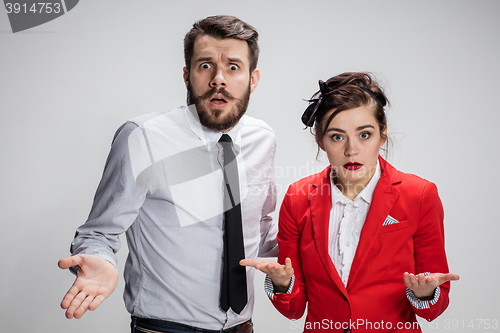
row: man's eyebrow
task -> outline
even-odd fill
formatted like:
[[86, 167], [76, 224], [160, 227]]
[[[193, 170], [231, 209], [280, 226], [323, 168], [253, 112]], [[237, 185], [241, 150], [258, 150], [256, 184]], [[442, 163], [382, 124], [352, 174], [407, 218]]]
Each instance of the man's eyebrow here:
[[[235, 57], [229, 57], [224, 59], [229, 62], [239, 63], [243, 63], [243, 61], [241, 58]], [[199, 57], [194, 60], [194, 62], [199, 62], [210, 61], [214, 59], [211, 57]]]
[[229, 57], [226, 59], [230, 62], [242, 63], [243, 61], [239, 58]]
[[197, 58], [193, 61], [196, 62], [209, 61], [213, 59], [212, 57], [200, 57], [198, 58]]

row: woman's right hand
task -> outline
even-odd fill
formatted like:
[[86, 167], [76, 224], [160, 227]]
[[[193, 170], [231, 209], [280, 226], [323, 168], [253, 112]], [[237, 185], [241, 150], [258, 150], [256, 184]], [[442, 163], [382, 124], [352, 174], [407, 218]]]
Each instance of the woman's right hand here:
[[273, 283], [275, 292], [286, 292], [290, 284], [294, 271], [291, 260], [290, 258], [285, 258], [285, 265], [282, 265], [272, 260], [266, 259], [244, 259], [240, 261], [240, 265], [245, 266], [249, 266], [259, 270], [268, 275], [271, 279]]

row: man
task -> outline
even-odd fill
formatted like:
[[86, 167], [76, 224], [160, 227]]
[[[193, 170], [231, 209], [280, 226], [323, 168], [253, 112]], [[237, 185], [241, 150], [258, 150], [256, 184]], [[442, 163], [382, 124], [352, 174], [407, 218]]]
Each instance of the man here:
[[275, 139], [273, 131], [263, 122], [244, 115], [250, 96], [259, 82], [257, 33], [253, 27], [232, 16], [214, 16], [197, 22], [184, 38], [185, 65], [183, 75], [188, 93], [188, 106], [167, 112], [144, 115], [125, 123], [117, 132], [87, 222], [79, 227], [71, 247], [72, 256], [59, 261], [59, 267], [77, 272], [77, 278], [61, 303], [67, 318], [80, 318], [88, 310], [95, 310], [115, 289], [118, 278], [115, 254], [120, 247], [119, 234], [126, 232], [129, 251], [124, 274], [126, 285], [124, 295], [126, 307], [132, 316], [132, 332], [158, 331], [163, 332], [194, 331], [252, 332], [251, 315], [254, 307], [253, 272], [238, 264], [240, 259], [277, 255], [276, 226], [268, 215], [275, 207], [274, 161]]

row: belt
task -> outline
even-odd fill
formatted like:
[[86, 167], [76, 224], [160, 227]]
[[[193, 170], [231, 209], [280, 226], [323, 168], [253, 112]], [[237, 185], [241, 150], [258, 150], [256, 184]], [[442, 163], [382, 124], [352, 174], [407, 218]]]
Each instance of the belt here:
[[174, 330], [185, 332], [215, 333], [253, 333], [253, 324], [251, 319], [243, 323], [224, 330], [210, 330], [202, 329], [178, 323], [167, 321], [153, 319], [141, 318], [132, 317], [132, 327], [136, 329], [131, 332], [146, 333], [159, 333], [170, 332]]
[[[230, 328], [226, 330], [220, 331], [223, 333], [249, 333], [253, 332], [253, 324], [251, 320], [249, 320], [247, 321], [234, 327]], [[239, 328], [240, 330], [237, 329]]]

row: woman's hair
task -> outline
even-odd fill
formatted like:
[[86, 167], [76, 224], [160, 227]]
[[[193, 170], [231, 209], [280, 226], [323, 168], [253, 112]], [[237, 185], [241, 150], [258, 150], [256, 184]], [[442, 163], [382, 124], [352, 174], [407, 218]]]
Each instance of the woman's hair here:
[[245, 41], [247, 42], [249, 51], [250, 71], [251, 72], [256, 68], [259, 56], [258, 33], [255, 28], [248, 24], [233, 16], [210, 16], [195, 23], [190, 31], [185, 35], [184, 42], [184, 54], [186, 67], [189, 71], [194, 50], [194, 44], [197, 37], [203, 35], [208, 35], [215, 38], [222, 39], [233, 38]]
[[[373, 110], [376, 119], [379, 125], [380, 133], [382, 138], [386, 139], [384, 132], [387, 126], [387, 121], [384, 108], [389, 102], [385, 94], [379, 85], [370, 73], [356, 72], [347, 72], [328, 79], [326, 82], [320, 81], [320, 90], [314, 94], [310, 100], [310, 104], [302, 116], [302, 120], [306, 126], [313, 127], [317, 143], [322, 140], [331, 121], [339, 112], [360, 107], [367, 107]], [[332, 110], [334, 111], [328, 115], [328, 119], [325, 122], [325, 116]]]

